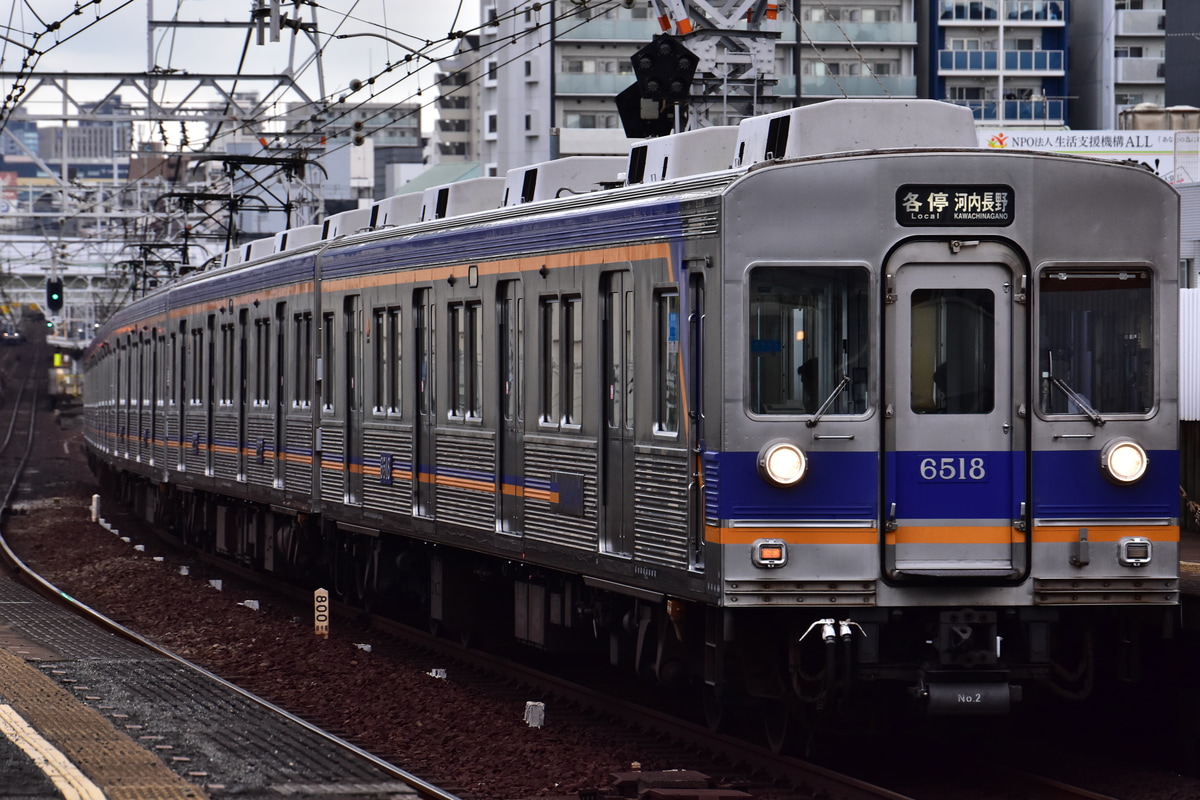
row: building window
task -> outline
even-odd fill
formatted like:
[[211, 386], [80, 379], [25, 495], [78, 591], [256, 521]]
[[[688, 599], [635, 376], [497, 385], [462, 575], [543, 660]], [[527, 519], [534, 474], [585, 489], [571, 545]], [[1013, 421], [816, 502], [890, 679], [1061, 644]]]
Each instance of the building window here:
[[621, 127], [619, 115], [615, 113], [595, 112], [565, 112], [564, 117], [564, 127], [584, 129], [615, 129]]
[[977, 101], [985, 99], [983, 87], [973, 86], [951, 86], [947, 88], [947, 98], [953, 101]]
[[1143, 58], [1143, 48], [1140, 46], [1124, 46], [1115, 48], [1115, 58]]
[[486, 129], [488, 133], [493, 134], [498, 133], [498, 115], [494, 113], [488, 113], [486, 120]]

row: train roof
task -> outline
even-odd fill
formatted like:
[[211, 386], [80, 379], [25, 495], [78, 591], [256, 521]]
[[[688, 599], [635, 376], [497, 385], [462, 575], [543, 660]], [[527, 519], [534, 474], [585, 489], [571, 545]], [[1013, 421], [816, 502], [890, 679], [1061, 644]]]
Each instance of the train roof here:
[[[219, 271], [238, 270], [253, 262], [327, 251], [333, 255], [350, 236], [355, 246], [378, 239], [428, 235], [511, 221], [580, 213], [601, 206], [616, 212], [649, 203], [683, 202], [721, 193], [744, 174], [781, 161], [820, 159], [867, 152], [882, 154], [915, 149], [980, 152], [972, 112], [965, 107], [934, 100], [834, 100], [746, 119], [736, 126], [715, 126], [634, 143], [626, 157], [570, 157], [510, 170], [505, 178], [478, 178], [431, 187], [422, 192], [385, 198], [369, 206], [329, 216], [321, 224], [295, 228], [241, 246], [223, 255]], [[174, 286], [191, 285], [214, 273], [210, 270], [188, 276]], [[1036, 153], [1047, 158], [1056, 154]]]
[[934, 100], [846, 100], [824, 102], [742, 120], [738, 126], [718, 126], [694, 130], [634, 143], [626, 157], [569, 157], [510, 170], [504, 178], [478, 178], [430, 187], [423, 192], [386, 198], [368, 206], [328, 216], [319, 226], [305, 226], [246, 244], [224, 254], [218, 263], [227, 267], [345, 236], [557, 200], [564, 197], [692, 178], [721, 172], [733, 176], [759, 163], [853, 151], [918, 147], [977, 148], [973, 114], [965, 107]]

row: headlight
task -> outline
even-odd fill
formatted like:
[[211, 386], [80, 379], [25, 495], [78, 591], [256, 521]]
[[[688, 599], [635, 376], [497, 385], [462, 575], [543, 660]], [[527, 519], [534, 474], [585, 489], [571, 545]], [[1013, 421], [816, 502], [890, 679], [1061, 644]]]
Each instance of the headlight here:
[[796, 445], [786, 442], [775, 442], [764, 447], [758, 458], [758, 469], [763, 478], [774, 485], [785, 488], [795, 485], [804, 477], [807, 469], [807, 460], [803, 452]]
[[1144, 449], [1134, 441], [1127, 439], [1117, 439], [1105, 445], [1100, 456], [1100, 465], [1107, 478], [1118, 484], [1128, 484], [1138, 481], [1144, 474], [1148, 465], [1148, 458]]

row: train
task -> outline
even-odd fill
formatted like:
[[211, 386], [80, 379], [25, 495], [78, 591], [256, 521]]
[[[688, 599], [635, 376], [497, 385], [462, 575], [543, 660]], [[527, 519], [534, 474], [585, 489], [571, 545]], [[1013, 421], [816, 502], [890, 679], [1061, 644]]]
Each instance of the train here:
[[122, 307], [100, 330], [84, 356], [84, 429], [89, 460], [104, 489], [194, 547], [332, 594], [368, 614], [401, 614], [463, 641], [497, 638], [606, 663], [684, 694], [713, 728], [748, 710], [774, 748], [798, 731], [852, 729], [891, 707], [922, 715], [1005, 715], [1050, 698], [1080, 699], [1130, 680], [1179, 619], [1178, 192], [1147, 170], [1091, 158], [979, 147], [970, 110], [934, 100], [835, 100], [633, 143], [627, 157], [570, 157], [381, 201], [232, 249], [211, 266]]

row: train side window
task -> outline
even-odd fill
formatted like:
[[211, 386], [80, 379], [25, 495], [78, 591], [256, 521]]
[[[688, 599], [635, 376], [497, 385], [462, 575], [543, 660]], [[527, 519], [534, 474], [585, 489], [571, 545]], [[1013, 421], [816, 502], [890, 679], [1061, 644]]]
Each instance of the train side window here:
[[221, 364], [219, 380], [219, 405], [232, 405], [234, 400], [234, 386], [236, 329], [234, 324], [228, 323], [220, 326], [221, 340]]
[[312, 356], [312, 316], [310, 312], [294, 314], [295, 364], [293, 378], [293, 407], [304, 408], [311, 406], [312, 376], [311, 372]]
[[337, 338], [334, 313], [323, 314], [323, 345], [321, 353], [323, 368], [323, 373], [321, 377], [321, 392], [323, 408], [326, 412], [333, 413], [335, 406], [335, 382], [332, 377], [336, 374], [334, 358]]
[[867, 270], [856, 267], [770, 267], [752, 269], [749, 282], [748, 373], [748, 402], [751, 413], [777, 415], [812, 415], [827, 402], [826, 415], [857, 415], [867, 412], [870, 357], [869, 283]]
[[582, 298], [581, 297], [543, 298], [541, 312], [542, 406], [540, 418], [543, 423], [567, 426], [576, 429], [582, 424], [583, 404], [582, 362], [583, 338], [583, 321]]
[[989, 289], [923, 289], [911, 293], [911, 368], [910, 403], [914, 413], [987, 414], [995, 408], [995, 296]]
[[387, 400], [390, 340], [386, 324], [387, 319], [385, 309], [380, 308], [373, 311], [372, 316], [372, 329], [370, 333], [374, 338], [372, 399], [373, 413], [379, 414], [385, 413]]
[[562, 374], [561, 319], [561, 301], [557, 298], [546, 298], [541, 301], [540, 323], [542, 394], [540, 419], [544, 423], [557, 425], [561, 420], [561, 378]]
[[254, 404], [258, 406], [267, 406], [270, 402], [270, 356], [271, 342], [269, 317], [263, 317], [255, 320], [255, 345]]
[[656, 299], [657, 314], [656, 325], [656, 414], [655, 427], [657, 433], [674, 434], [679, 431], [681, 358], [680, 337], [680, 312], [679, 295], [675, 292], [663, 292]]
[[1083, 414], [1080, 399], [1099, 414], [1149, 414], [1155, 405], [1153, 277], [1148, 269], [1127, 268], [1065, 269], [1053, 268], [1039, 274], [1037, 299], [1038, 329], [1039, 408], [1046, 414]]
[[566, 412], [565, 424], [576, 426], [581, 425], [583, 410], [582, 352], [583, 342], [583, 324], [582, 301], [580, 297], [565, 298], [564, 307], [565, 316], [564, 323], [564, 408]]
[[196, 328], [191, 331], [192, 357], [191, 392], [189, 400], [192, 405], [203, 405], [203, 389], [205, 382], [203, 367], [204, 363], [204, 328]]
[[449, 309], [451, 355], [450, 364], [453, 402], [449, 413], [451, 417], [461, 419], [471, 418], [478, 419], [482, 414], [482, 347], [480, 323], [481, 303], [453, 304]]
[[402, 415], [403, 365], [403, 356], [402, 345], [403, 341], [402, 312], [400, 308], [389, 308], [388, 313], [388, 325], [389, 352], [391, 355], [387, 407], [390, 414], [397, 416]]
[[178, 355], [176, 334], [172, 333], [170, 337], [169, 351], [167, 368], [165, 371], [165, 390], [166, 402], [168, 406], [176, 406], [176, 399], [173, 393], [173, 388], [175, 384], [178, 365]]

